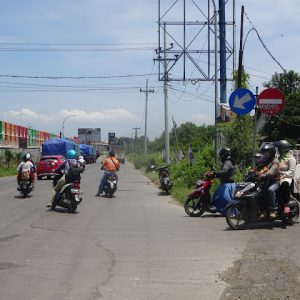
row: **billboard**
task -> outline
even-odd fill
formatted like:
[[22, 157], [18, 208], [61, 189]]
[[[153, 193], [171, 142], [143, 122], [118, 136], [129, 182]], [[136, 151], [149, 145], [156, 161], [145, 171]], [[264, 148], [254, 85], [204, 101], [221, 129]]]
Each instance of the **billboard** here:
[[109, 132], [108, 135], [108, 144], [110, 145], [115, 143], [115, 133], [113, 132]]
[[97, 142], [101, 141], [101, 128], [78, 128], [78, 138], [80, 143], [84, 144], [88, 144], [91, 142]]

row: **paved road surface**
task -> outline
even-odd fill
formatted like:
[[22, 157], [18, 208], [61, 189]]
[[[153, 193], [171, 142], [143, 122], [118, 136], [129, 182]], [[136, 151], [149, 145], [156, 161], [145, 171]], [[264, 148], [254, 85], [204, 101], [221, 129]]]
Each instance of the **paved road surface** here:
[[158, 189], [149, 180], [127, 163], [121, 166], [119, 186], [115, 199], [95, 198], [100, 173], [98, 164], [88, 165], [82, 181], [83, 201], [79, 206], [76, 214], [68, 214], [63, 210], [52, 211], [45, 207], [50, 198], [51, 180], [37, 181], [36, 189], [28, 199], [19, 198], [14, 177], [0, 179], [0, 298], [5, 300], [60, 299], [80, 300], [97, 299], [141, 300], [146, 299], [190, 299], [300, 299], [299, 286], [300, 245], [299, 238], [300, 225], [284, 229], [279, 225], [243, 231], [229, 231], [224, 218], [209, 215], [199, 218], [191, 218], [185, 215], [183, 208], [168, 196], [161, 196]]

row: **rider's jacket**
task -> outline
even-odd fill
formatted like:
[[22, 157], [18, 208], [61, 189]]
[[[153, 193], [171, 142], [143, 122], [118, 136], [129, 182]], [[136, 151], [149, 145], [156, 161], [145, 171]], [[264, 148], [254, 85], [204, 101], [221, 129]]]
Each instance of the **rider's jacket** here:
[[24, 172], [26, 171], [33, 172], [35, 171], [34, 164], [33, 165], [32, 161], [29, 160], [25, 162], [23, 161], [18, 165], [17, 170], [18, 173], [24, 171]]
[[233, 183], [234, 181], [234, 167], [231, 161], [231, 160], [228, 159], [223, 162], [222, 163], [222, 167], [221, 171], [216, 172], [216, 177], [220, 179], [221, 183]]
[[260, 173], [260, 178], [264, 180], [268, 180], [269, 183], [276, 182], [274, 181], [279, 180], [279, 162], [277, 158], [274, 158], [272, 161], [265, 165], [261, 172]]
[[288, 181], [290, 184], [294, 176], [297, 163], [292, 151], [290, 149], [290, 151], [286, 153], [283, 157], [280, 157], [279, 166], [280, 179]]
[[104, 159], [102, 167], [105, 171], [115, 172], [119, 170], [120, 166], [119, 160], [114, 157], [108, 157]]
[[79, 162], [75, 159], [68, 159], [66, 160], [65, 160], [63, 164], [58, 167], [55, 171], [57, 173], [61, 172], [59, 171], [64, 171], [65, 175], [67, 173], [70, 167], [70, 166], [74, 166], [79, 167]]

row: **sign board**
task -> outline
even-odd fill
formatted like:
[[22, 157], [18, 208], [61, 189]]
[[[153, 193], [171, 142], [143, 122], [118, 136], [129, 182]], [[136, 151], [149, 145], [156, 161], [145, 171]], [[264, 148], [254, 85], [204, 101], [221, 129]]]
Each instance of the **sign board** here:
[[115, 140], [115, 133], [113, 132], [109, 132], [108, 135], [108, 143], [109, 145], [114, 144]]
[[78, 138], [80, 142], [81, 143], [88, 144], [91, 142], [96, 142], [101, 141], [101, 128], [78, 128]]
[[260, 93], [258, 97], [258, 106], [261, 112], [267, 115], [277, 115], [283, 109], [285, 100], [284, 101], [284, 96], [280, 90], [273, 88], [268, 88]]
[[244, 88], [238, 88], [231, 94], [229, 100], [230, 109], [238, 115], [244, 115], [251, 112], [253, 109], [256, 103], [256, 99], [254, 94], [249, 90]]

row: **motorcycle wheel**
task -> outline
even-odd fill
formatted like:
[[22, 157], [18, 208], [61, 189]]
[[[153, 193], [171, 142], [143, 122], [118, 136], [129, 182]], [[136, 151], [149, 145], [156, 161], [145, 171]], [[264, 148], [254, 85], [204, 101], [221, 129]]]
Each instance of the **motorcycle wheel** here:
[[74, 196], [72, 196], [72, 198], [70, 202], [70, 206], [69, 204], [67, 211], [68, 209], [68, 213], [75, 213], [75, 212], [77, 208], [77, 204]]
[[296, 200], [297, 201], [297, 205], [292, 209], [293, 216], [288, 218], [284, 220], [284, 223], [288, 225], [292, 225], [298, 220], [299, 216], [299, 212], [300, 210], [298, 201]]
[[195, 199], [189, 197], [185, 200], [184, 204], [184, 208], [186, 213], [191, 217], [198, 217], [202, 215], [205, 211], [204, 202], [200, 199], [197, 198]]
[[165, 187], [164, 190], [168, 196], [169, 194], [170, 196], [170, 187]]
[[112, 198], [113, 197], [113, 193], [105, 192], [105, 193], [108, 198]]
[[241, 205], [237, 204], [229, 207], [226, 213], [226, 221], [230, 228], [234, 230], [239, 230], [244, 229], [247, 227], [247, 223], [245, 218], [244, 215], [244, 209]]

